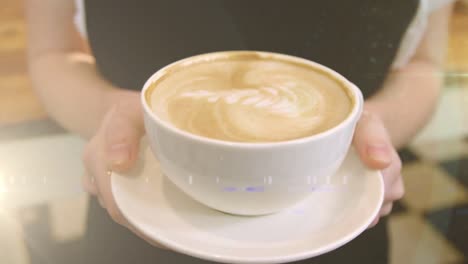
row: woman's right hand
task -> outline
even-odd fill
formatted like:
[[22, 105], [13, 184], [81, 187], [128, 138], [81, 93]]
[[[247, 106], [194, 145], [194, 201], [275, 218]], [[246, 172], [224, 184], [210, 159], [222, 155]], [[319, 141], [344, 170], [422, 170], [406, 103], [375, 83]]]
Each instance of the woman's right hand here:
[[83, 180], [83, 186], [86, 191], [92, 195], [96, 196], [102, 207], [106, 209], [110, 217], [116, 222], [126, 227], [143, 239], [155, 246], [165, 248], [161, 245], [152, 241], [133, 228], [123, 216], [116, 204], [111, 188], [111, 175], [113, 171], [122, 172], [131, 168], [135, 163], [138, 157], [140, 140], [144, 133], [144, 126], [139, 92], [123, 91], [118, 91], [112, 91], [110, 96], [114, 99], [102, 122], [96, 133], [86, 145], [83, 155], [83, 160], [86, 170]]

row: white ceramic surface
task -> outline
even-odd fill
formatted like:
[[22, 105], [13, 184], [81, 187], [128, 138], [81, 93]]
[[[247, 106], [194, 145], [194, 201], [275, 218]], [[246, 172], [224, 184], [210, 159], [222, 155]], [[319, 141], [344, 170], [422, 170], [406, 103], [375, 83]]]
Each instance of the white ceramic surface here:
[[[134, 227], [152, 239], [181, 253], [208, 260], [227, 263], [283, 263], [313, 257], [330, 251], [348, 242], [365, 230], [379, 211], [383, 198], [383, 182], [380, 172], [367, 170], [361, 163], [352, 149], [341, 167], [328, 184], [309, 184], [310, 198], [294, 206], [277, 213], [263, 216], [235, 216], [212, 209], [192, 199], [181, 191], [162, 174], [159, 165], [147, 144], [142, 144], [141, 158], [134, 169], [126, 175], [112, 174], [112, 188], [118, 206], [123, 214]], [[239, 194], [245, 196], [246, 200], [255, 199], [255, 193], [239, 190]], [[283, 189], [285, 193], [295, 190]]]
[[[308, 197], [310, 193], [307, 187], [307, 182], [328, 182], [341, 164], [350, 146], [356, 124], [362, 111], [363, 98], [359, 89], [338, 73], [322, 65], [301, 58], [273, 53], [261, 52], [218, 52], [191, 57], [171, 64], [158, 71], [145, 83], [141, 97], [144, 110], [145, 125], [150, 145], [161, 165], [161, 169], [175, 185], [196, 200], [215, 209], [234, 214], [245, 215], [259, 215], [273, 213], [297, 203]], [[162, 120], [152, 112], [146, 100], [146, 92], [152, 83], [176, 67], [231, 56], [240, 56], [253, 54], [266, 58], [276, 58], [309, 65], [342, 83], [348, 90], [354, 102], [353, 110], [344, 121], [330, 130], [312, 136], [294, 140], [274, 143], [236, 143], [210, 139], [185, 132]], [[220, 183], [229, 188], [240, 188], [252, 190], [255, 194], [255, 200], [241, 192], [227, 192], [219, 188]], [[290, 188], [296, 191], [284, 192], [284, 188]]]

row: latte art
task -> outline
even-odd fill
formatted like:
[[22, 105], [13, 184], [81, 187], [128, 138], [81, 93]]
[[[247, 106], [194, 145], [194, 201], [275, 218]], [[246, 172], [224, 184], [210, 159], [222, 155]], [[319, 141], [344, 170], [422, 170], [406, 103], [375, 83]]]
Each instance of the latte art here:
[[[223, 91], [215, 91], [199, 90], [191, 92], [182, 93], [180, 97], [186, 97], [195, 99], [206, 100], [207, 103], [221, 103], [221, 101], [226, 104], [239, 104], [247, 106], [280, 115], [282, 114], [291, 117], [296, 117], [304, 111], [304, 109], [301, 110], [296, 102], [298, 98], [294, 91], [287, 89], [268, 87], [265, 88], [253, 89], [235, 89]], [[309, 96], [310, 102], [309, 107], [313, 106], [320, 94], [315, 94], [316, 97], [312, 96]]]
[[151, 94], [151, 106], [156, 115], [185, 131], [202, 136], [221, 140], [241, 142], [268, 142], [289, 140], [309, 136], [327, 130], [343, 121], [351, 111], [352, 104], [345, 90], [339, 82], [311, 67], [276, 60], [252, 59], [207, 61], [182, 68], [169, 74], [155, 85]]

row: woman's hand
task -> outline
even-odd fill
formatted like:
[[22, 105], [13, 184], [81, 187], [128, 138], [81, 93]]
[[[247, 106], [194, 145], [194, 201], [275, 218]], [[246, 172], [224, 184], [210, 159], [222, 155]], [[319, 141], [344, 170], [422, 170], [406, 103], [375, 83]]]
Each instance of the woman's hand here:
[[92, 195], [96, 195], [102, 207], [106, 209], [110, 217], [116, 222], [126, 227], [143, 239], [155, 246], [163, 248], [164, 247], [150, 240], [133, 228], [122, 215], [115, 202], [111, 189], [111, 175], [112, 171], [123, 171], [127, 170], [133, 166], [138, 157], [140, 140], [144, 133], [144, 128], [142, 112], [140, 104], [139, 93], [127, 91], [114, 90], [110, 92], [107, 98], [112, 98], [111, 106], [105, 116], [98, 130], [88, 143], [85, 148], [83, 155], [83, 160], [86, 170], [86, 174], [83, 178], [83, 185], [86, 191]]
[[404, 187], [401, 172], [402, 163], [395, 149], [392, 144], [384, 124], [379, 116], [366, 108], [365, 109], [360, 120], [357, 125], [354, 138], [353, 143], [361, 159], [369, 168], [381, 170], [383, 175], [385, 191], [384, 201], [379, 213], [370, 226], [371, 227], [375, 226], [381, 217], [388, 215], [392, 209], [393, 202], [402, 198], [404, 194]]

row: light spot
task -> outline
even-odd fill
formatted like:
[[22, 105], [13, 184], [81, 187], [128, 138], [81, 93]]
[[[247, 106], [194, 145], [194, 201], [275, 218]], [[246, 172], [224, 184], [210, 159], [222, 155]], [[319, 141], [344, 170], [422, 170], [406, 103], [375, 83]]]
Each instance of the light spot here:
[[233, 192], [237, 191], [237, 188], [235, 187], [224, 187], [223, 190], [227, 192]]
[[245, 190], [248, 192], [262, 192], [264, 191], [264, 187], [262, 186], [248, 186], [250, 187], [246, 187]]
[[189, 175], [188, 180], [188, 181], [190, 185], [194, 182], [193, 181], [192, 175]]
[[268, 184], [271, 185], [273, 180], [272, 181], [272, 177], [270, 176], [268, 176]]

